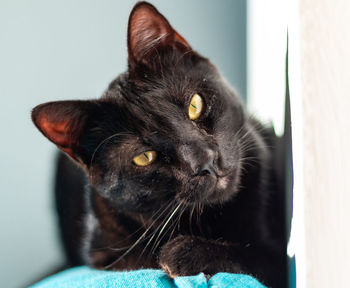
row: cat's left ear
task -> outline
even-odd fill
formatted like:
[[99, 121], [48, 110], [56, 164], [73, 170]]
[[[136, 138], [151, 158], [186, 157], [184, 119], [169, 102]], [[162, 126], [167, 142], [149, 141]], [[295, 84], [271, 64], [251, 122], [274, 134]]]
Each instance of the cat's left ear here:
[[157, 11], [157, 9], [152, 5], [146, 2], [139, 2], [134, 7], [130, 14], [128, 28], [128, 45], [129, 63], [130, 65], [141, 63], [147, 66], [151, 60], [151, 56], [155, 54], [160, 49], [166, 47], [171, 47], [184, 52], [193, 50], [184, 38], [177, 32], [173, 29], [165, 17]]
[[52, 142], [57, 145], [57, 147], [79, 163], [83, 165], [87, 164], [91, 156], [91, 152], [94, 147], [92, 139], [94, 128], [97, 124], [96, 122], [99, 114], [100, 114], [100, 106], [97, 101], [78, 101], [59, 101], [46, 103], [36, 106], [32, 112], [32, 119], [37, 128]]

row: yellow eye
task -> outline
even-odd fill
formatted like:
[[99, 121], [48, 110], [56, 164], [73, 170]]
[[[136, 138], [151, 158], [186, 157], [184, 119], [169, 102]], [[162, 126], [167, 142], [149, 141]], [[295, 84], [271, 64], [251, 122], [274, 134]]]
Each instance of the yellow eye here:
[[137, 156], [136, 156], [133, 158], [133, 162], [138, 166], [143, 166], [141, 167], [147, 166], [151, 164], [155, 161], [157, 155], [156, 151], [149, 151], [142, 153]]
[[188, 114], [190, 119], [193, 120], [197, 119], [201, 114], [203, 109], [203, 101], [200, 95], [198, 94], [194, 94], [191, 100], [188, 110]]

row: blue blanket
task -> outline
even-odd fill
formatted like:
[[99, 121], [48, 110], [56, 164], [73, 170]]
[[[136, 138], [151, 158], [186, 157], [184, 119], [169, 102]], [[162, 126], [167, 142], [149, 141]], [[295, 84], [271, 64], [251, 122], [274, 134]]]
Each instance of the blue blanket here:
[[203, 273], [194, 276], [182, 277], [178, 277], [173, 280], [169, 278], [167, 274], [160, 270], [153, 270], [149, 269], [126, 272], [98, 271], [88, 267], [77, 267], [59, 273], [49, 277], [30, 287], [33, 288], [66, 288], [79, 287], [102, 288], [178, 288], [205, 288], [209, 287], [214, 288], [232, 287], [237, 288], [263, 288], [265, 287], [252, 277], [247, 275], [224, 273], [219, 273], [211, 277], [208, 282]]

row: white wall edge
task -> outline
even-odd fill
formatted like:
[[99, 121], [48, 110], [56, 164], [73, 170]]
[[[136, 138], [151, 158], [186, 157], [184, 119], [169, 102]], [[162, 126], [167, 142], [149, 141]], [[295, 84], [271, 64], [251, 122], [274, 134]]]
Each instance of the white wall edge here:
[[299, 0], [288, 0], [288, 23], [289, 45], [289, 85], [291, 109], [292, 141], [293, 175], [293, 209], [292, 228], [290, 240], [288, 246], [288, 253], [290, 256], [295, 255], [296, 263], [296, 284], [297, 288], [302, 288], [306, 287], [306, 277], [305, 240], [304, 186], [303, 135], [303, 117], [302, 100], [301, 77], [300, 39], [299, 10]]
[[287, 27], [286, 6], [287, 0], [249, 0], [247, 3], [247, 104], [249, 112], [264, 123], [273, 123], [276, 134], [280, 136], [284, 133], [285, 82], [285, 62], [287, 35]]

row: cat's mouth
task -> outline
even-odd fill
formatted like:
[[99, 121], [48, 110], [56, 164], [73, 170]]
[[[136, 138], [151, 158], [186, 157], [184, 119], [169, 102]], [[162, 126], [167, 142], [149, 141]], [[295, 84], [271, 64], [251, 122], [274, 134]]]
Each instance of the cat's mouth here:
[[233, 170], [221, 175], [213, 174], [202, 176], [193, 176], [184, 184], [184, 188], [181, 193], [176, 196], [181, 201], [188, 204], [198, 203], [207, 204], [215, 204], [220, 202], [224, 202], [228, 199], [234, 194], [236, 185], [236, 172], [237, 171]]

